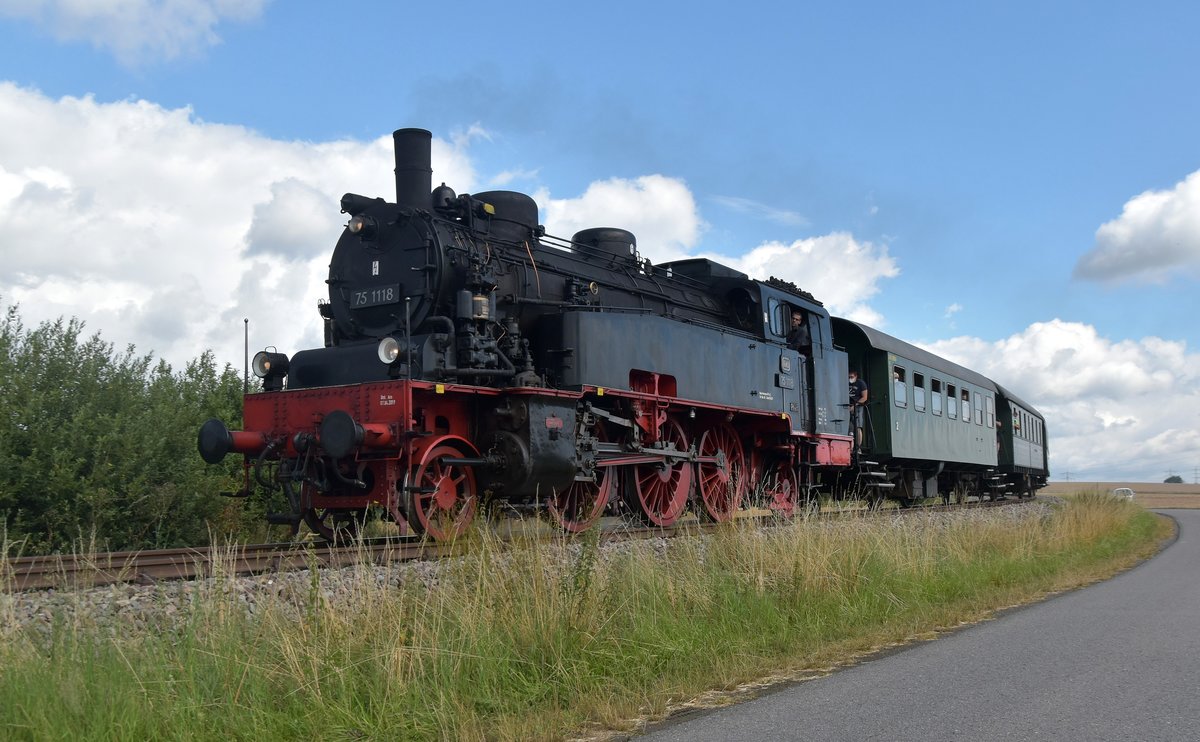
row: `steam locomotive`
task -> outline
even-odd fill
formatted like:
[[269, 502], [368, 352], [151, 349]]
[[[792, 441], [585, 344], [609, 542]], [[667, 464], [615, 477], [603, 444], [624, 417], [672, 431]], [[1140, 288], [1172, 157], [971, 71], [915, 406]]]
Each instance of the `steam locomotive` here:
[[[758, 280], [704, 258], [654, 265], [639, 254], [634, 234], [614, 226], [585, 229], [567, 240], [545, 234], [533, 198], [509, 190], [459, 195], [444, 184], [432, 188], [429, 131], [405, 128], [394, 132], [396, 201], [347, 193], [340, 203], [349, 220], [331, 256], [328, 301], [318, 304], [326, 346], [293, 354], [260, 352], [252, 363], [264, 391], [245, 396], [243, 431], [211, 419], [199, 430], [198, 451], [211, 464], [234, 452], [245, 456], [245, 496], [256, 486], [283, 493], [289, 508], [271, 521], [310, 528], [331, 541], [350, 533], [371, 508], [383, 509], [406, 532], [447, 540], [462, 534], [485, 501], [543, 510], [566, 531], [584, 531], [607, 511], [628, 512], [650, 525], [671, 526], [692, 504], [699, 517], [723, 522], [749, 506], [788, 515], [826, 493], [853, 491], [871, 501], [1031, 496], [1047, 475], [1042, 416], [987, 378], [863, 325], [830, 316], [820, 301], [786, 280]], [[846, 379], [852, 361], [873, 390], [855, 436]], [[808, 331], [803, 345], [787, 342], [795, 315]]]

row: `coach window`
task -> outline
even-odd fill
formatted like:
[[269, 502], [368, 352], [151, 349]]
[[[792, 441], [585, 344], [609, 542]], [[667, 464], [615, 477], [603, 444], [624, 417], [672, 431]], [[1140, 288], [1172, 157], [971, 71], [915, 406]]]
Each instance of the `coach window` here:
[[913, 396], [914, 408], [919, 411], [925, 411], [926, 407], [926, 399], [925, 378], [923, 374], [913, 372]]
[[907, 381], [906, 370], [899, 366], [893, 366], [893, 375], [894, 399], [896, 407], [907, 407]]
[[995, 416], [994, 399], [990, 396], [985, 396], [986, 414], [986, 425], [990, 428], [995, 427]]
[[970, 393], [968, 389], [963, 389], [961, 393], [961, 403], [962, 421], [969, 424], [971, 419]]
[[1012, 426], [1014, 437], [1022, 437], [1022, 429], [1019, 412], [1016, 408], [1012, 408]]
[[983, 395], [977, 393], [973, 395], [974, 409], [975, 425], [983, 425]]
[[950, 419], [957, 419], [958, 402], [956, 386], [951, 384], [947, 386], [947, 414]]
[[936, 379], [931, 379], [931, 412], [939, 417], [942, 413], [942, 384], [940, 380]]

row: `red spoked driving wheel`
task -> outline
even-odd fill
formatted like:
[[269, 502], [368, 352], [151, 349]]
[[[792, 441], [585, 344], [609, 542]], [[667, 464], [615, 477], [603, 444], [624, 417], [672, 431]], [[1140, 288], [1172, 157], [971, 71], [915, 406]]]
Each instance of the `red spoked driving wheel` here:
[[366, 510], [325, 508], [307, 508], [302, 513], [303, 519], [310, 529], [328, 542], [338, 544], [345, 544], [353, 542], [359, 531], [359, 527], [363, 522], [366, 516]]
[[[438, 541], [448, 541], [462, 535], [468, 528], [478, 508], [478, 500], [475, 475], [472, 467], [450, 464], [445, 460], [464, 458], [464, 451], [451, 444], [439, 444], [431, 447], [422, 454], [410, 477], [404, 502], [407, 520], [414, 530]], [[470, 450], [465, 456], [474, 456], [475, 452]]]
[[[580, 533], [587, 530], [599, 519], [616, 488], [616, 472], [613, 467], [598, 467], [595, 472], [596, 481], [575, 481], [567, 488], [554, 494], [546, 503], [547, 514], [562, 529], [571, 533]], [[606, 440], [602, 425], [598, 423], [593, 430], [593, 434], [598, 441]]]
[[[682, 513], [686, 506], [693, 478], [693, 467], [684, 457], [668, 456], [660, 461], [635, 465], [632, 469], [633, 486], [626, 489], [625, 495], [627, 503], [640, 519], [649, 524], [665, 527], [672, 525]], [[668, 419], [662, 426], [660, 437], [661, 448], [682, 453], [688, 451], [688, 442], [682, 426], [676, 420]]]
[[547, 503], [547, 512], [552, 520], [562, 529], [571, 533], [580, 533], [591, 527], [601, 516], [615, 487], [614, 483], [616, 478], [610, 467], [597, 473], [598, 482], [576, 481], [568, 488], [555, 494]]
[[701, 438], [697, 454], [702, 458], [716, 458], [715, 462], [699, 462], [698, 467], [698, 486], [703, 505], [703, 514], [712, 521], [721, 522], [730, 520], [741, 504], [746, 488], [746, 471], [744, 451], [736, 431], [730, 424], [726, 423], [706, 431]]
[[799, 483], [794, 468], [785, 459], [778, 459], [771, 462], [764, 468], [763, 486], [763, 501], [767, 508], [780, 517], [789, 518], [795, 515], [799, 492]]

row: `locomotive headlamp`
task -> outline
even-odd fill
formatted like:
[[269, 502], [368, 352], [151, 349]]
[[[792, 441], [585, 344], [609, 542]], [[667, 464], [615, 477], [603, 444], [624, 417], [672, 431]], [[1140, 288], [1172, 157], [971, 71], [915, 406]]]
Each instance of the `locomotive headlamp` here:
[[272, 352], [264, 350], [256, 354], [252, 360], [251, 367], [255, 375], [263, 380], [263, 391], [276, 391], [282, 389], [284, 380], [289, 368], [289, 359], [284, 353]]
[[370, 217], [360, 215], [356, 215], [349, 220], [347, 227], [350, 233], [365, 239], [374, 236], [376, 229], [375, 220]]
[[389, 336], [382, 339], [379, 343], [377, 349], [378, 358], [382, 363], [390, 365], [396, 361], [400, 353], [400, 347], [398, 341], [393, 337]]
[[281, 376], [287, 373], [289, 360], [286, 354], [261, 351], [254, 356], [252, 363], [252, 370], [257, 377], [265, 379], [269, 376]]

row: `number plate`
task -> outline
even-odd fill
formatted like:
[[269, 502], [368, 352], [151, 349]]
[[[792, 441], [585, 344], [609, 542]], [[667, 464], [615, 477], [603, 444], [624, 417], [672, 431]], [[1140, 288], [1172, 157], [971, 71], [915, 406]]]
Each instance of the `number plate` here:
[[399, 284], [392, 284], [350, 291], [350, 308], [363, 308], [395, 303], [401, 301]]

